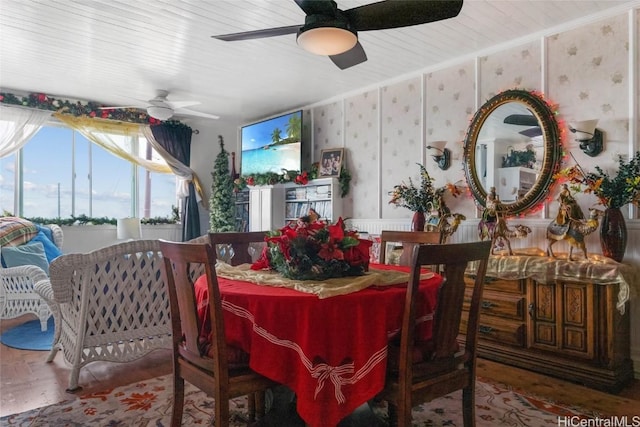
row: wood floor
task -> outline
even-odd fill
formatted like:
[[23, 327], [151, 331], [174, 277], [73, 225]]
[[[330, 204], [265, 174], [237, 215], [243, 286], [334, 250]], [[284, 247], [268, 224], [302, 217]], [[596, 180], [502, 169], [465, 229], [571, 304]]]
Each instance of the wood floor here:
[[[74, 399], [77, 395], [64, 392], [67, 386], [70, 369], [62, 360], [62, 355], [58, 354], [52, 363], [44, 363], [49, 352], [16, 350], [0, 344], [0, 416], [16, 413], [70, 399]], [[640, 381], [636, 380], [618, 395], [607, 394], [554, 378], [480, 359], [478, 363], [478, 376], [496, 381], [560, 403], [575, 404], [608, 416], [640, 416]], [[157, 350], [139, 361], [123, 364], [100, 362], [91, 363], [81, 370], [79, 382], [83, 387], [83, 392], [98, 391], [169, 373], [171, 356], [169, 351]], [[19, 323], [32, 319], [31, 315], [16, 319], [0, 321], [0, 332]]]

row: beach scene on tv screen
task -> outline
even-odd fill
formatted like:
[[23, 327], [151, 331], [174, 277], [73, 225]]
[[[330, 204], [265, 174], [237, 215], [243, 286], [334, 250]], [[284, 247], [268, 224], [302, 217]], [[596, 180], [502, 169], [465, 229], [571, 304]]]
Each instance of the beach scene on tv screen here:
[[261, 122], [244, 126], [241, 133], [242, 150], [241, 165], [241, 174], [247, 175], [271, 172], [281, 174], [284, 170], [300, 170], [301, 154], [301, 112], [298, 111]]

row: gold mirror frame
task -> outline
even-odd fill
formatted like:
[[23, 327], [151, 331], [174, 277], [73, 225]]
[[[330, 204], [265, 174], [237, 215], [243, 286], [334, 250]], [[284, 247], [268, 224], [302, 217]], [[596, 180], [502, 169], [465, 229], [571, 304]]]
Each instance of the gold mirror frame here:
[[544, 154], [539, 174], [532, 188], [522, 197], [512, 203], [502, 203], [503, 211], [505, 215], [523, 214], [537, 205], [544, 199], [553, 181], [553, 176], [557, 171], [560, 165], [562, 152], [559, 127], [554, 112], [545, 100], [538, 94], [523, 90], [512, 89], [502, 92], [489, 99], [475, 114], [468, 129], [464, 144], [464, 167], [466, 179], [476, 204], [484, 208], [486, 205], [487, 191], [483, 186], [476, 170], [476, 145], [482, 126], [491, 114], [499, 107], [507, 103], [514, 102], [522, 103], [536, 118], [542, 131]]

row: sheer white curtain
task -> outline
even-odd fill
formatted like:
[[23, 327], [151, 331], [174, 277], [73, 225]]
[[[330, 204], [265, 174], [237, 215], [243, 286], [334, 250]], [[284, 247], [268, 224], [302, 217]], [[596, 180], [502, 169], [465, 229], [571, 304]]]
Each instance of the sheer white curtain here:
[[44, 110], [30, 109], [19, 107], [12, 107], [5, 105], [0, 105], [0, 158], [8, 156], [20, 149], [25, 143], [37, 133], [51, 116], [52, 112]]

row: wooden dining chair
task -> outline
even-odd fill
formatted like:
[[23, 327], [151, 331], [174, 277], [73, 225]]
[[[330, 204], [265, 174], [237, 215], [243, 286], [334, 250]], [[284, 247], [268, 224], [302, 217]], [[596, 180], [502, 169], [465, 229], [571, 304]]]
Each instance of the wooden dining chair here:
[[[184, 402], [184, 384], [185, 380], [202, 390], [215, 399], [215, 426], [229, 426], [229, 398], [248, 395], [250, 419], [254, 422], [257, 408], [259, 414], [264, 415], [264, 391], [278, 384], [250, 370], [246, 363], [231, 363], [229, 359], [233, 352], [229, 350], [225, 340], [224, 324], [221, 300], [215, 268], [216, 257], [212, 247], [208, 242], [203, 244], [170, 242], [160, 240], [160, 247], [163, 258], [163, 273], [170, 300], [173, 350], [174, 402], [171, 425], [176, 427], [181, 425]], [[209, 299], [209, 314], [212, 331], [210, 348], [206, 352], [200, 342], [201, 326], [198, 320], [196, 295], [193, 276], [190, 271], [193, 266], [203, 269], [206, 275]]]
[[386, 255], [388, 243], [401, 243], [403, 249], [399, 259], [399, 265], [410, 265], [413, 248], [418, 244], [437, 244], [441, 242], [441, 237], [440, 232], [436, 231], [400, 231], [382, 230], [380, 237], [380, 256], [379, 261], [382, 265], [387, 263]]
[[215, 232], [209, 233], [210, 244], [216, 249], [217, 258], [233, 266], [245, 263], [253, 263], [259, 256], [262, 250], [266, 245], [265, 239], [266, 233], [261, 231], [256, 232]]
[[[420, 245], [414, 248], [409, 282], [407, 290], [400, 339], [389, 344], [389, 357], [385, 385], [380, 397], [389, 403], [389, 415], [393, 425], [411, 426], [411, 407], [462, 389], [463, 421], [465, 427], [475, 426], [475, 387], [477, 344], [481, 298], [490, 250], [490, 241], [481, 242], [435, 245]], [[432, 337], [425, 342], [415, 337], [416, 309], [421, 266], [434, 263], [442, 265], [443, 282], [438, 291], [436, 308], [433, 319]], [[461, 322], [465, 300], [465, 272], [469, 264], [475, 262], [471, 300], [465, 322]]]

